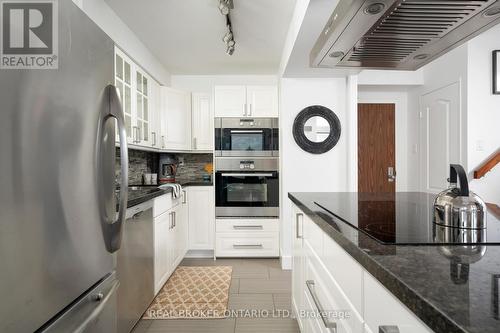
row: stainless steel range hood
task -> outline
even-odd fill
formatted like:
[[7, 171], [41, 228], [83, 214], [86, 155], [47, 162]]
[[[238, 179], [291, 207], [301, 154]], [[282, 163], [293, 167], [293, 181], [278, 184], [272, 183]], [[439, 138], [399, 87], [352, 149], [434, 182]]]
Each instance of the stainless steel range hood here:
[[363, 68], [415, 70], [496, 24], [500, 23], [500, 0], [340, 0], [338, 5], [321, 34], [310, 54], [311, 67], [348, 67]]

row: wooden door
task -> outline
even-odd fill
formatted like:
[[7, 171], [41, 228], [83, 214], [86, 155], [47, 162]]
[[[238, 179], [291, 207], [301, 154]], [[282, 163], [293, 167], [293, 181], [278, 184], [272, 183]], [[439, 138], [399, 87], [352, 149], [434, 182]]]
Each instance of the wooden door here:
[[[358, 104], [358, 192], [377, 193], [395, 193], [395, 187], [395, 104]], [[393, 171], [391, 177], [391, 167]]]

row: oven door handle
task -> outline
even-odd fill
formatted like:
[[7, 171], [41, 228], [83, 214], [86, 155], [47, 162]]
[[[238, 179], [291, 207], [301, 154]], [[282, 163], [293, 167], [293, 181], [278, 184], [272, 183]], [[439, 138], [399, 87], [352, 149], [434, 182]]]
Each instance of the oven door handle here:
[[255, 133], [263, 133], [263, 130], [230, 130], [231, 133], [241, 134], [250, 133], [248, 134]]
[[221, 176], [224, 177], [272, 177], [275, 175], [272, 173], [222, 173]]

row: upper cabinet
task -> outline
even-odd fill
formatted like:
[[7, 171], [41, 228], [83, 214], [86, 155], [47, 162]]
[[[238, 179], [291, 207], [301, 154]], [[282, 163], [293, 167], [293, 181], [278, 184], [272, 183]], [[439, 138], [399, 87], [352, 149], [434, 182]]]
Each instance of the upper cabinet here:
[[119, 92], [124, 114], [127, 137], [128, 143], [131, 144], [151, 147], [153, 142], [152, 133], [152, 121], [154, 117], [151, 106], [151, 84], [153, 80], [136, 64], [125, 54], [119, 49], [115, 47], [115, 84]]
[[214, 88], [215, 108], [215, 116], [218, 117], [242, 117], [247, 115], [246, 92], [246, 86], [217, 86]]
[[206, 93], [192, 93], [192, 150], [212, 150], [214, 141], [213, 136], [213, 131], [214, 125], [211, 99], [211, 95]]
[[162, 127], [160, 145], [160, 149], [183, 150], [191, 150], [191, 93], [166, 87], [161, 87], [161, 98], [162, 102], [161, 113], [161, 123]]
[[246, 93], [247, 91], [248, 116], [253, 117], [278, 117], [278, 92], [276, 86], [247, 86]]
[[276, 86], [268, 85], [266, 86], [217, 86], [214, 88], [215, 108], [215, 116], [220, 117], [278, 117], [278, 92]]

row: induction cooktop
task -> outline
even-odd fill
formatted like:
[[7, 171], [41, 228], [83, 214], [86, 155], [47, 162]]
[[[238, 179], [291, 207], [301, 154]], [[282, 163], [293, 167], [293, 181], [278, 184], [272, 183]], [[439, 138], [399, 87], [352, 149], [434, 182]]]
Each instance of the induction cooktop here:
[[[486, 219], [487, 229], [477, 230], [441, 227], [432, 222], [433, 206], [434, 199], [436, 195], [418, 192], [374, 193], [356, 193], [340, 192], [338, 193], [329, 193], [322, 199], [314, 202], [320, 209], [346, 224], [357, 229], [382, 244], [405, 245], [474, 245], [481, 244], [500, 245], [500, 221], [488, 212]], [[338, 226], [342, 232], [343, 226]]]

